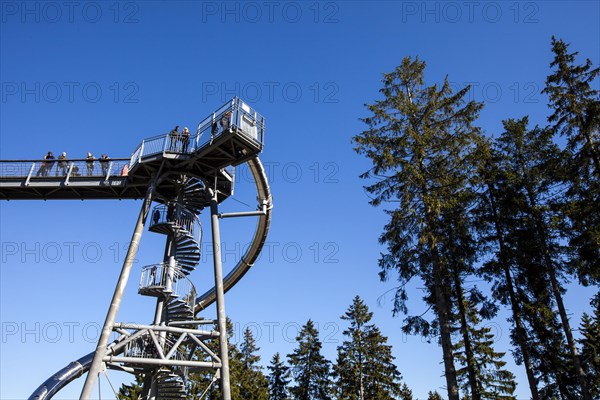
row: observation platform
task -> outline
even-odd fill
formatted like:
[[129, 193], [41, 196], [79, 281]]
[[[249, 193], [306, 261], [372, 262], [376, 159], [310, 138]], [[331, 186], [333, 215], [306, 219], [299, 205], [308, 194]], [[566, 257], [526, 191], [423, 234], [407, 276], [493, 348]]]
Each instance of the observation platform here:
[[[0, 200], [107, 199], [143, 199], [153, 176], [157, 174], [165, 178], [157, 181], [156, 192], [167, 198], [176, 194], [182, 184], [180, 177], [195, 178], [211, 188], [217, 186], [219, 203], [234, 193], [234, 167], [247, 161], [261, 152], [263, 147], [265, 122], [263, 117], [238, 98], [233, 98], [199, 123], [196, 133], [184, 137], [181, 132], [158, 135], [142, 141], [130, 158], [116, 158], [105, 161], [97, 159], [91, 163], [83, 159], [47, 162], [43, 160], [0, 160]], [[210, 202], [207, 197], [204, 207]]]

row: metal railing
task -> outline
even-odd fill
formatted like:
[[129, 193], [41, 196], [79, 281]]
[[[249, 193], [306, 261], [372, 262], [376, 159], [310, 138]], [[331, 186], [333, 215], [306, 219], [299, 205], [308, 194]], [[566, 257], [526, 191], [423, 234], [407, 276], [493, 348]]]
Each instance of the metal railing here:
[[189, 154], [211, 145], [214, 140], [224, 133], [231, 131], [240, 132], [258, 143], [262, 149], [264, 141], [264, 135], [265, 121], [263, 117], [239, 98], [235, 97], [223, 105], [199, 123], [196, 134], [184, 138], [181, 133], [175, 134], [167, 133], [149, 138], [142, 141], [131, 157], [129, 166], [130, 170], [145, 157], [163, 153]]
[[225, 132], [232, 130], [243, 133], [247, 137], [251, 138], [257, 142], [262, 146], [264, 142], [264, 134], [265, 122], [264, 117], [257, 112], [237, 97], [235, 97], [220, 107], [214, 112], [199, 123], [196, 136], [196, 148], [199, 149], [210, 144], [219, 136]]
[[180, 132], [176, 135], [170, 133], [166, 133], [142, 140], [142, 141], [138, 147], [134, 152], [130, 160], [130, 169], [138, 163], [142, 161], [143, 158], [159, 154], [171, 153], [184, 154], [190, 154], [197, 150], [195, 146], [196, 141], [196, 135], [190, 135], [188, 139], [184, 140]]
[[72, 178], [91, 177], [108, 179], [117, 176], [126, 176], [129, 168], [129, 160], [120, 158], [118, 159], [113, 159], [89, 161], [85, 159], [59, 160], [48, 161], [44, 160], [0, 160], [0, 178], [26, 178], [28, 182], [30, 179], [65, 177]]
[[182, 206], [174, 204], [170, 204], [168, 205], [159, 205], [154, 207], [151, 214], [151, 227], [158, 224], [167, 223], [172, 223], [186, 230], [193, 236], [198, 235], [198, 243], [200, 243], [202, 236], [202, 229], [201, 224], [197, 216]]
[[139, 287], [139, 290], [150, 289], [157, 289], [166, 291], [170, 291], [170, 296], [180, 298], [193, 310], [195, 304], [196, 290], [192, 282], [186, 278], [184, 274], [176, 269], [172, 269], [167, 263], [162, 263], [145, 266], [142, 270]]

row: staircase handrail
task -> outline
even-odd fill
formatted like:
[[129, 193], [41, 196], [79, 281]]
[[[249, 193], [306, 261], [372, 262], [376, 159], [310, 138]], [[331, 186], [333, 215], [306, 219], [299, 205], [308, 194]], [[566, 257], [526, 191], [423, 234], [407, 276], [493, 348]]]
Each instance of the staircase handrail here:
[[199, 219], [196, 215], [181, 205], [172, 205], [172, 210], [170, 205], [161, 204], [154, 207], [150, 215], [151, 219], [150, 228], [157, 224], [168, 223], [173, 223], [180, 228], [184, 229], [190, 233], [194, 237], [198, 231], [198, 243], [200, 243], [202, 236], [202, 231]]
[[[170, 267], [168, 263], [159, 263], [145, 266], [142, 269], [139, 286], [139, 290], [154, 288], [162, 289], [166, 292], [168, 285], [169, 271]], [[169, 296], [183, 299], [193, 310], [195, 304], [196, 290], [194, 284], [180, 271], [177, 266], [172, 272], [173, 280]]]

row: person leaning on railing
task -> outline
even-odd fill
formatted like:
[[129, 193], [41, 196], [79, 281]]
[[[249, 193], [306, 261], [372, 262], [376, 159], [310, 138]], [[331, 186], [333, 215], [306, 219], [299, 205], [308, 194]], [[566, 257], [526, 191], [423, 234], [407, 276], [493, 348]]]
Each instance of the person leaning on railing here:
[[44, 157], [40, 167], [37, 172], [35, 176], [40, 176], [40, 175], [44, 177], [47, 176], [53, 165], [55, 157], [53, 155], [51, 151], [49, 151]]
[[66, 152], [62, 152], [60, 156], [59, 154], [58, 160], [58, 164], [56, 172], [56, 176], [60, 175], [59, 174], [59, 170], [61, 170], [63, 176], [66, 176], [67, 172], [67, 168], [68, 164], [67, 160], [67, 156]]
[[88, 176], [92, 176], [93, 174], [94, 166], [94, 162], [95, 158], [90, 151], [89, 153], [88, 151], [86, 159], [87, 173]]
[[100, 161], [100, 163], [102, 170], [102, 175], [105, 176], [106, 176], [108, 169], [109, 164], [108, 160], [109, 160], [108, 156], [106, 154], [102, 154], [99, 163]]

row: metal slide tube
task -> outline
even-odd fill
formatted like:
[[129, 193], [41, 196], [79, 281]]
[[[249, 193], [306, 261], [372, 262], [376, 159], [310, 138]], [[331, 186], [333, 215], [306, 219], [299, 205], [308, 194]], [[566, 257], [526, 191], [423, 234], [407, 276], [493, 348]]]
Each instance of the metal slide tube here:
[[[225, 276], [223, 284], [224, 292], [226, 292], [234, 286], [245, 274], [253, 265], [257, 259], [265, 243], [270, 227], [272, 212], [272, 201], [270, 189], [267, 177], [263, 166], [259, 158], [255, 158], [248, 160], [247, 164], [252, 174], [256, 187], [259, 203], [261, 206], [266, 204], [266, 215], [259, 215], [254, 236], [250, 245], [236, 266]], [[216, 299], [216, 288], [213, 287], [197, 298], [195, 309], [196, 314], [211, 305]]]
[[103, 360], [106, 353], [108, 343], [124, 293], [141, 238], [144, 227], [150, 208], [155, 185], [154, 179], [148, 188], [145, 198], [140, 211], [132, 238], [113, 296], [95, 352], [85, 383], [80, 396], [80, 400], [85, 400], [90, 399], [98, 373], [101, 372]]
[[215, 189], [210, 203], [211, 215], [212, 241], [214, 268], [214, 275], [216, 295], [217, 314], [219, 337], [219, 345], [221, 364], [220, 372], [221, 392], [221, 400], [231, 400], [230, 385], [228, 350], [225, 307], [224, 300], [223, 277], [222, 268], [220, 234], [217, 192]]

